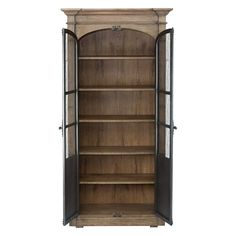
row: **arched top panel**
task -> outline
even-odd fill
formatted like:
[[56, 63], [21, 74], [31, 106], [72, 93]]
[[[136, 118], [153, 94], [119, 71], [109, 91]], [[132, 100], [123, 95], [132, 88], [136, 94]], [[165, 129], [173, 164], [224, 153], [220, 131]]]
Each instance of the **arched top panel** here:
[[155, 52], [155, 39], [148, 34], [137, 30], [123, 28], [119, 30], [105, 29], [93, 31], [83, 36], [79, 39], [80, 56], [94, 56], [96, 55], [105, 56], [154, 56]]

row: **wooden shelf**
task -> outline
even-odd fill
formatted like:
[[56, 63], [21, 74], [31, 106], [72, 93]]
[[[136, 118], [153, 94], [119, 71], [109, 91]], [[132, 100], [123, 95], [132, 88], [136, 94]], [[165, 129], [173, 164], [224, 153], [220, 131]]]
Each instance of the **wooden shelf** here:
[[80, 184], [154, 184], [154, 175], [152, 174], [87, 174], [85, 175], [81, 175], [80, 178]]
[[112, 215], [112, 217], [115, 212], [119, 212], [124, 215], [151, 215], [155, 214], [154, 207], [154, 205], [152, 204], [82, 204], [80, 207], [80, 214], [83, 215]]
[[153, 56], [81, 56], [80, 55], [79, 60], [153, 60], [156, 58]]
[[84, 147], [80, 147], [80, 152], [79, 150], [80, 155], [153, 155], [155, 152], [155, 147], [153, 146], [131, 146], [127, 147], [123, 146], [109, 146], [105, 147], [101, 146], [97, 147], [93, 146], [94, 147], [86, 147], [82, 146]]
[[133, 122], [137, 123], [142, 122], [154, 122], [155, 120], [155, 116], [153, 115], [86, 115], [82, 115], [80, 116], [79, 117], [79, 122], [82, 123], [102, 123], [109, 122], [120, 123]]
[[145, 85], [141, 86], [127, 86], [123, 87], [119, 86], [96, 86], [98, 87], [91, 86], [81, 87], [80, 86], [79, 91], [85, 92], [90, 91], [92, 92], [93, 91], [155, 91], [155, 87], [153, 86], [148, 86]]
[[79, 216], [70, 222], [70, 225], [73, 226], [80, 227], [92, 225], [94, 226], [99, 225], [110, 226], [112, 225], [117, 226], [121, 225], [126, 226], [136, 226], [140, 225], [147, 226], [160, 226], [165, 224], [163, 220], [162, 220], [156, 215], [153, 204], [80, 204], [80, 212]]

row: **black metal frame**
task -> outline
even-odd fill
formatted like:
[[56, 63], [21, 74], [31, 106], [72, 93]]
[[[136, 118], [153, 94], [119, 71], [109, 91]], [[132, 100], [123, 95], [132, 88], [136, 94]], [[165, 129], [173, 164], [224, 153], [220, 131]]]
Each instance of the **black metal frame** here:
[[[62, 29], [63, 59], [63, 97], [63, 116], [62, 123], [63, 145], [63, 225], [65, 225], [78, 215], [79, 209], [79, 172], [78, 174], [79, 166], [79, 153], [78, 134], [79, 134], [78, 127], [79, 123], [78, 112], [78, 107], [77, 105], [79, 101], [78, 91], [79, 93], [78, 84], [78, 50], [79, 52], [78, 44], [78, 40], [76, 35], [71, 31], [67, 29]], [[66, 174], [67, 144], [67, 138], [66, 129], [75, 125], [75, 135], [74, 133], [75, 141], [75, 147], [76, 169], [77, 167], [76, 176], [76, 184], [77, 188], [76, 195], [76, 207], [75, 211], [72, 215], [68, 216], [66, 210], [66, 180], [67, 172]], [[74, 57], [75, 61], [74, 76], [74, 90], [66, 91], [67, 76], [66, 61], [66, 55], [68, 43], [66, 45], [66, 35], [71, 35], [74, 40]], [[75, 94], [74, 99], [74, 108], [75, 106], [74, 115], [74, 122], [67, 124], [67, 116], [66, 97], [70, 94]]]
[[[172, 28], [162, 31], [158, 36], [156, 40], [156, 69], [155, 92], [156, 96], [155, 115], [155, 134], [156, 132], [155, 141], [155, 159], [156, 157], [155, 166], [156, 175], [155, 194], [155, 208], [157, 215], [161, 217], [165, 221], [171, 225], [173, 224], [172, 215], [172, 202], [173, 170], [173, 133], [175, 128], [173, 120], [173, 43], [174, 29]], [[160, 78], [160, 66], [159, 55], [160, 57], [159, 45], [160, 39], [170, 33], [170, 91], [159, 90]], [[169, 138], [170, 145], [169, 146], [169, 155], [168, 162], [166, 165], [165, 157], [167, 160], [167, 157], [159, 152], [159, 144], [160, 146], [159, 139], [160, 137], [159, 132], [160, 126], [164, 126], [165, 128], [169, 128], [170, 135]], [[170, 96], [170, 124], [160, 122], [159, 112], [160, 114], [160, 107], [159, 100], [160, 94], [165, 94]], [[162, 210], [159, 205], [161, 204], [159, 199], [160, 191], [160, 186], [162, 183], [162, 189], [165, 181], [167, 182], [168, 194], [169, 199], [168, 206], [163, 206], [168, 208], [167, 212], [169, 213], [168, 216], [162, 213]], [[165, 177], [163, 182], [163, 177], [159, 174], [161, 166], [163, 166], [160, 158], [162, 158], [162, 163], [164, 159], [164, 164], [165, 168], [168, 168], [168, 172], [164, 174], [169, 175]]]

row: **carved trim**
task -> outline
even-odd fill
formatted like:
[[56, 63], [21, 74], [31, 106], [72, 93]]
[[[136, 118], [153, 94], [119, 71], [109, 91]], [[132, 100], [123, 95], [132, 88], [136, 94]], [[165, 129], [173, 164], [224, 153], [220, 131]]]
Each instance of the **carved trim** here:
[[[147, 34], [151, 36], [155, 39], [157, 37], [158, 33], [158, 27], [155, 25], [151, 25], [147, 27], [145, 27], [137, 25], [121, 25], [121, 28], [124, 29], [136, 30]], [[79, 29], [76, 33], [78, 39], [84, 36], [85, 35], [99, 30], [112, 29], [112, 26], [108, 25], [93, 25], [95, 26], [89, 25], [90, 26], [81, 25]]]

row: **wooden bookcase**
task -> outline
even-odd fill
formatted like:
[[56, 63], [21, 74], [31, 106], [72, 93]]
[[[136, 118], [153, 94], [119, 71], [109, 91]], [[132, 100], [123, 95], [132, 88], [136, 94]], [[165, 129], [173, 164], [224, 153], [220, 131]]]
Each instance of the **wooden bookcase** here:
[[[173, 29], [165, 31], [165, 17], [171, 9], [63, 9], [68, 19], [68, 29], [63, 31], [63, 58], [64, 62], [63, 97], [64, 104], [63, 115], [64, 159], [64, 224], [69, 224], [77, 227], [101, 225], [140, 225], [155, 226], [164, 225], [165, 221], [172, 224], [171, 206], [172, 198], [172, 144], [173, 124], [171, 115], [172, 97], [171, 81], [172, 73], [172, 43]], [[167, 147], [171, 149], [166, 157]]]

